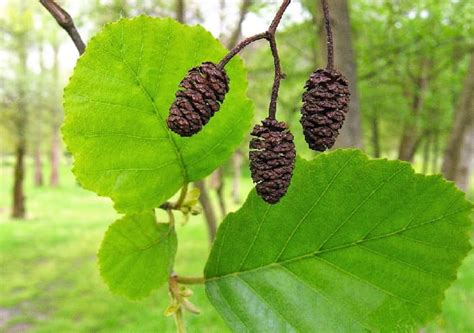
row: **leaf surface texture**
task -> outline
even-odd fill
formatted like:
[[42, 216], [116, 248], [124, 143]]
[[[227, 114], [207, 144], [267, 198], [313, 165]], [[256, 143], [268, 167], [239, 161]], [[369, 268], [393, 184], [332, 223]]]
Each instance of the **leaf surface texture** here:
[[455, 278], [457, 269], [470, 248], [468, 233], [471, 223], [469, 214], [471, 205], [454, 185], [438, 176], [426, 176], [415, 173], [409, 164], [397, 161], [371, 160], [358, 150], [339, 150], [321, 154], [312, 161], [298, 159], [291, 185], [287, 195], [275, 206], [267, 205], [252, 191], [242, 208], [226, 218], [220, 228], [205, 270], [207, 295], [235, 332], [314, 332], [411, 331], [439, 312], [444, 292]]

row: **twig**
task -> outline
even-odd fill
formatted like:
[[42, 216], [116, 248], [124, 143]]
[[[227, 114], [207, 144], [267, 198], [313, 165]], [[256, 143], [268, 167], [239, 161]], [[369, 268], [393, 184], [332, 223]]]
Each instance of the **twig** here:
[[327, 43], [327, 69], [333, 69], [334, 67], [333, 35], [332, 34], [330, 18], [328, 5], [328, 1], [326, 0], [321, 0], [324, 14]]
[[275, 37], [274, 35], [270, 35], [269, 41], [270, 47], [274, 61], [274, 78], [269, 106], [269, 118], [275, 119], [277, 102], [278, 94], [280, 85], [280, 81], [284, 78], [284, 76], [281, 71], [280, 61], [277, 48]]
[[268, 33], [264, 32], [249, 37], [243, 40], [229, 51], [229, 53], [219, 62], [218, 67], [219, 69], [223, 69], [226, 64], [237, 54], [247, 46], [252, 43], [258, 40], [267, 38], [267, 34]]
[[79, 33], [76, 28], [73, 20], [71, 16], [53, 0], [40, 0], [40, 2], [49, 12], [55, 19], [60, 26], [67, 32], [74, 43], [80, 55], [84, 53], [85, 45]]
[[185, 183], [182, 188], [180, 194], [180, 195], [177, 201], [174, 206], [176, 206], [173, 208], [180, 208], [184, 201], [186, 197], [188, 190], [188, 183]]
[[176, 276], [177, 282], [181, 283], [182, 284], [186, 284], [190, 285], [197, 284], [204, 284], [205, 282], [205, 278], [203, 277], [190, 277]]
[[262, 33], [256, 34], [245, 39], [232, 48], [229, 52], [218, 64], [218, 68], [223, 69], [226, 64], [237, 54], [250, 44], [258, 40], [263, 39], [268, 40], [274, 61], [274, 68], [275, 72], [271, 95], [271, 99], [269, 105], [269, 118], [275, 119], [278, 94], [280, 85], [280, 81], [284, 78], [284, 74], [282, 73], [275, 36], [276, 30], [280, 22], [283, 15], [291, 1], [292, 0], [284, 0], [274, 17], [267, 31]]
[[169, 222], [169, 228], [172, 229], [173, 229], [175, 224], [175, 220], [174, 215], [171, 209], [167, 209], [166, 211], [168, 215], [169, 219], [168, 224]]
[[179, 294], [179, 287], [176, 274], [172, 274], [169, 279], [169, 291], [172, 298], [176, 299], [178, 303], [178, 307], [176, 311], [174, 312], [174, 316], [178, 333], [186, 333], [186, 327], [184, 318], [184, 314], [182, 304], [182, 298]]

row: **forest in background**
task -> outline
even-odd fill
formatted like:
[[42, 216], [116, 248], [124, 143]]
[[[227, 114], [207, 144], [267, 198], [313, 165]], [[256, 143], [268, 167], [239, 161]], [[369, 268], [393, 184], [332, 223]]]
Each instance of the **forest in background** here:
[[[469, 0], [394, 0], [331, 0], [335, 40], [336, 67], [349, 78], [352, 94], [350, 112], [336, 147], [359, 147], [371, 156], [410, 161], [419, 172], [431, 174], [441, 173], [469, 194], [471, 201], [474, 160], [474, 2]], [[37, 0], [2, 0], [0, 6], [0, 183], [2, 199], [0, 203], [0, 214], [18, 219], [29, 218], [31, 210], [30, 194], [68, 189], [70, 180], [63, 170], [70, 169], [72, 160], [61, 140], [60, 128], [64, 115], [62, 105], [62, 91], [67, 82], [78, 54], [69, 38]], [[85, 42], [109, 22], [138, 15], [169, 16], [188, 24], [200, 24], [209, 29], [229, 48], [252, 31], [251, 25], [261, 21], [266, 26], [279, 1], [245, 0], [219, 0], [202, 2], [195, 0], [162, 1], [158, 0], [95, 0], [79, 2], [57, 1], [70, 12]], [[302, 88], [310, 73], [325, 63], [325, 43], [322, 13], [318, 1], [300, 0], [293, 3], [297, 10], [284, 19], [277, 35], [282, 66], [286, 77], [282, 82], [279, 101], [279, 117], [290, 124], [298, 150], [306, 157], [313, 155], [306, 147], [299, 123]], [[245, 198], [248, 190], [248, 139], [231, 159], [206, 180], [194, 184], [201, 189], [201, 200], [209, 239], [214, 238], [219, 218]], [[249, 97], [255, 102], [255, 120], [264, 117], [271, 88], [273, 71], [271, 55], [264, 43], [256, 43], [242, 54], [249, 76]], [[62, 206], [45, 203], [41, 210], [59, 210]], [[211, 20], [206, 13], [210, 8], [218, 19]]]
[[[473, 94], [474, 88], [474, 2], [467, 0], [421, 1], [355, 1], [334, 1], [332, 9], [335, 39], [336, 66], [350, 79], [352, 94], [349, 116], [336, 145], [340, 147], [358, 147], [374, 157], [396, 158], [416, 163], [424, 173], [443, 173], [446, 178], [454, 180], [462, 190], [467, 190], [474, 160]], [[63, 116], [61, 101], [63, 88], [71, 72], [72, 42], [36, 0], [2, 2], [4, 14], [0, 20], [1, 41], [0, 48], [1, 69], [0, 150], [4, 163], [15, 163], [12, 216], [23, 217], [26, 209], [22, 184], [24, 177], [33, 177], [37, 186], [49, 185], [54, 187], [59, 185], [58, 164], [69, 155], [61, 142], [60, 129]], [[279, 102], [281, 114], [296, 134], [297, 146], [305, 146], [299, 127], [300, 92], [308, 75], [323, 64], [325, 44], [321, 12], [317, 1], [297, 1], [299, 11], [285, 22], [277, 37], [281, 46], [281, 59], [286, 78], [283, 82]], [[190, 24], [209, 24], [202, 5], [195, 1], [97, 1], [80, 3], [63, 1], [65, 7], [72, 7], [78, 29], [84, 36], [91, 36], [105, 24], [121, 18], [139, 15], [169, 16]], [[242, 31], [248, 19], [266, 21], [276, 1], [244, 0], [240, 2], [221, 0], [209, 5], [218, 13], [219, 39], [229, 47], [242, 37]], [[257, 44], [242, 54], [249, 71], [250, 88], [248, 94], [254, 100], [257, 120], [264, 113], [271, 86], [272, 71], [269, 51]], [[241, 148], [227, 165], [210, 177], [210, 186], [222, 192], [224, 175], [233, 178], [234, 191], [238, 192], [238, 180], [245, 167], [247, 143], [243, 143]], [[25, 173], [25, 158], [33, 159], [34, 171]], [[49, 175], [41, 169], [46, 160], [52, 165]], [[220, 206], [224, 206], [225, 198], [221, 198]]]

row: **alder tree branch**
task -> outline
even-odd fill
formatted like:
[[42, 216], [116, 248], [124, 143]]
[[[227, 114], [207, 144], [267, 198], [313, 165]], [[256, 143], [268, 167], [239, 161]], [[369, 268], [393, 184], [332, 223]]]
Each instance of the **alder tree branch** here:
[[321, 0], [324, 14], [325, 24], [327, 43], [327, 69], [333, 69], [334, 67], [334, 53], [333, 38], [331, 26], [329, 10], [328, 5], [328, 1], [326, 0]]
[[40, 2], [49, 12], [55, 19], [59, 26], [60, 26], [67, 32], [74, 43], [80, 55], [84, 53], [85, 45], [79, 33], [76, 28], [73, 20], [69, 13], [59, 6], [55, 1], [51, 0], [40, 0]]
[[232, 48], [229, 52], [218, 64], [218, 68], [223, 69], [228, 62], [237, 54], [250, 44], [261, 39], [266, 39], [269, 43], [274, 61], [274, 67], [275, 71], [274, 78], [269, 106], [269, 118], [275, 119], [278, 94], [281, 80], [284, 79], [284, 74], [282, 73], [275, 35], [278, 26], [284, 13], [292, 0], [284, 0], [274, 17], [269, 27], [266, 32], [256, 34], [245, 39]]
[[227, 55], [219, 62], [218, 67], [219, 69], [223, 69], [228, 62], [237, 54], [250, 44], [258, 40], [267, 38], [267, 34], [268, 33], [264, 32], [262, 33], [256, 34], [245, 39], [231, 49]]

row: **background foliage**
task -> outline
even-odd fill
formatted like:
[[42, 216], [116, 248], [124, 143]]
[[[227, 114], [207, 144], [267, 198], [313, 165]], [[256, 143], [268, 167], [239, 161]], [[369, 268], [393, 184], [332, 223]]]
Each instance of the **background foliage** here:
[[[0, 288], [0, 331], [144, 331], [174, 331], [174, 323], [161, 316], [166, 304], [166, 288], [161, 288], [143, 303], [130, 303], [109, 294], [97, 275], [96, 252], [108, 224], [115, 219], [110, 203], [80, 189], [70, 176], [70, 156], [59, 140], [59, 125], [62, 120], [61, 92], [75, 62], [76, 54], [68, 39], [35, 0], [0, 2], [3, 14], [0, 20], [0, 155], [0, 265], [2, 270]], [[474, 44], [474, 4], [469, 0], [420, 1], [376, 1], [354, 0], [350, 2], [352, 37], [356, 54], [364, 150], [374, 156], [397, 158], [403, 141], [414, 146], [412, 160], [417, 171], [439, 174], [448, 139], [453, 127], [453, 120]], [[310, 72], [323, 63], [320, 17], [313, 1], [294, 1], [295, 13], [289, 13], [277, 36], [286, 78], [282, 83], [279, 105], [281, 119], [289, 122], [296, 137], [297, 151], [313, 158], [302, 139], [298, 116], [301, 89]], [[103, 24], [125, 17], [138, 15], [175, 16], [175, 3], [168, 1], [97, 0], [83, 3], [68, 1], [60, 2], [71, 11], [82, 34], [87, 37], [96, 33]], [[474, 266], [472, 254], [465, 262], [453, 287], [448, 290], [442, 314], [427, 327], [427, 331], [469, 332], [474, 330], [474, 323], [470, 315], [474, 310]], [[245, 141], [239, 150], [243, 153], [234, 156], [206, 182], [215, 217], [221, 217], [224, 210], [234, 210], [251, 189], [246, 162], [236, 164], [247, 148]], [[261, 43], [245, 51], [243, 57], [249, 72], [249, 95], [255, 104], [255, 119], [260, 119], [266, 112], [272, 74], [272, 63], [268, 49]], [[193, 276], [203, 268], [208, 249], [204, 219], [200, 216], [178, 229], [180, 248], [177, 255], [178, 271]], [[15, 148], [23, 140], [26, 144], [26, 189], [27, 217], [17, 222], [9, 220]], [[206, 299], [202, 288], [196, 287], [193, 301], [203, 309], [203, 315], [186, 317], [191, 331], [223, 332], [226, 328]], [[225, 43], [230, 39], [239, 14], [239, 2], [215, 1], [212, 5], [220, 20], [213, 32]], [[250, 1], [243, 32], [260, 22], [268, 21], [277, 4], [273, 1]], [[211, 25], [208, 12], [195, 1], [187, 1], [185, 17], [187, 22]], [[472, 188], [467, 195], [472, 199], [474, 194]]]

